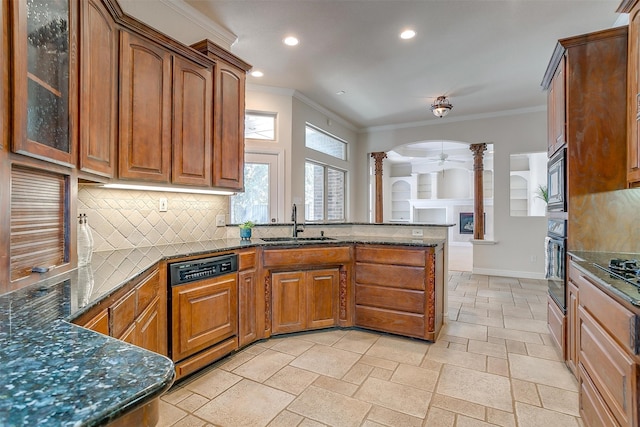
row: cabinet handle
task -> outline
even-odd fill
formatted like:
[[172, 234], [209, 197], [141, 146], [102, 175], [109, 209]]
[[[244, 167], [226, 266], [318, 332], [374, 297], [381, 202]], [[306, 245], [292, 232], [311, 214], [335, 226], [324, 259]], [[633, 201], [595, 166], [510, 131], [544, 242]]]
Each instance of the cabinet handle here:
[[630, 318], [630, 347], [636, 356], [640, 353], [640, 343], [638, 339], [638, 333], [640, 330], [640, 317], [635, 315]]

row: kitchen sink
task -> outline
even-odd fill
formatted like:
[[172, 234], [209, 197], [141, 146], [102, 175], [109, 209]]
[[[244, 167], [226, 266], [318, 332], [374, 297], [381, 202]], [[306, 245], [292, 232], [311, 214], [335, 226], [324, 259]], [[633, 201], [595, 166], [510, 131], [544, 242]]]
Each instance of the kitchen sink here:
[[322, 236], [318, 237], [264, 237], [260, 239], [266, 242], [296, 242], [301, 241], [299, 242], [318, 241], [328, 241], [337, 240], [334, 238]]

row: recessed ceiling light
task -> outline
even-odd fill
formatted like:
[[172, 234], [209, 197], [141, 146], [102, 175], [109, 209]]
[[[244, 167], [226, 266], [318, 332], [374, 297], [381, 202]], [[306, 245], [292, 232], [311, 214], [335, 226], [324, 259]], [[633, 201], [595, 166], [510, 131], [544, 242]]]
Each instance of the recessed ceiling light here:
[[294, 46], [298, 45], [299, 41], [296, 37], [292, 36], [287, 36], [283, 41], [286, 45], [290, 46]]
[[408, 29], [406, 30], [405, 30], [400, 34], [400, 38], [407, 40], [412, 38], [415, 37], [416, 33], [414, 30]]
[[347, 92], [343, 90], [339, 90], [341, 91], [337, 91], [336, 94], [336, 95], [341, 96], [339, 95], [343, 95]]
[[251, 74], [254, 77], [263, 77], [264, 75], [264, 73], [263, 72], [259, 70], [254, 70], [256, 71], [252, 71]]

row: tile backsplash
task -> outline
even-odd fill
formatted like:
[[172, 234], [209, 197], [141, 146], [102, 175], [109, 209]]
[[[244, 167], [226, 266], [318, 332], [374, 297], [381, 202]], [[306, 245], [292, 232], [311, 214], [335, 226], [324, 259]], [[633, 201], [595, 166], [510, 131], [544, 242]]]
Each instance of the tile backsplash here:
[[[202, 241], [226, 237], [227, 232], [226, 227], [215, 227], [215, 219], [218, 214], [228, 215], [229, 197], [225, 196], [162, 192], [107, 189], [90, 185], [80, 185], [78, 192], [78, 214], [86, 212], [94, 240], [94, 251], [100, 251]], [[168, 199], [168, 212], [159, 212], [159, 198]]]

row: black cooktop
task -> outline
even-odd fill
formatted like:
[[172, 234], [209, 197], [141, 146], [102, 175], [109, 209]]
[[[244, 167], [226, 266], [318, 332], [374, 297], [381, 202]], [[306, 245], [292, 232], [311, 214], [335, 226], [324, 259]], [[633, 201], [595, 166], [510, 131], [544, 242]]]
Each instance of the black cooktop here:
[[640, 290], [640, 262], [636, 259], [630, 259], [612, 258], [607, 266], [602, 265], [594, 262], [593, 265], [605, 271], [610, 274], [612, 278], [620, 279], [630, 284], [635, 286]]

